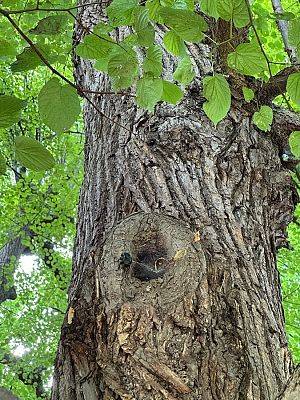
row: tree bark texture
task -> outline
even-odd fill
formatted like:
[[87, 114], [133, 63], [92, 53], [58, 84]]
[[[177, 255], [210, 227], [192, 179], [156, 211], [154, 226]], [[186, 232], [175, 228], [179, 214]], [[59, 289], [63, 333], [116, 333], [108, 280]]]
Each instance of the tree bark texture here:
[[0, 388], [0, 390], [1, 400], [19, 400], [19, 398], [18, 398], [12, 394], [9, 390], [2, 388]]
[[[278, 271], [276, 267], [276, 249], [285, 241], [285, 227], [290, 220], [296, 199], [288, 170], [282, 164], [280, 154], [282, 143], [272, 139], [277, 132], [262, 133], [253, 126], [250, 113], [234, 97], [229, 115], [215, 127], [205, 115], [202, 109], [200, 78], [212, 70], [208, 58], [209, 47], [202, 44], [189, 47], [196, 66], [197, 78], [179, 106], [158, 105], [154, 114], [137, 109], [132, 97], [116, 95], [93, 96], [93, 100], [110, 119], [103, 118], [89, 105], [85, 106], [86, 141], [85, 150], [85, 176], [80, 197], [72, 279], [69, 294], [69, 310], [63, 325], [56, 363], [52, 400], [129, 400], [178, 399], [232, 400], [274, 400], [283, 390], [293, 370], [285, 332]], [[155, 267], [157, 260], [163, 260], [166, 271], [162, 278], [143, 283], [121, 268], [118, 261], [122, 251], [129, 251], [134, 259]], [[79, 85], [97, 91], [111, 90], [108, 78], [94, 70], [90, 62], [77, 59], [75, 75]], [[82, 8], [78, 16], [82, 24], [90, 28], [100, 19], [101, 5]], [[165, 57], [166, 77], [175, 67], [172, 57]], [[82, 40], [82, 26], [77, 26], [75, 41]]]
[[[13, 274], [15, 267], [21, 256], [26, 252], [27, 248], [22, 243], [21, 237], [17, 237], [8, 241], [0, 250], [0, 304], [7, 300], [12, 300], [16, 299], [16, 292], [15, 288], [12, 283], [8, 282], [7, 277]], [[12, 262], [12, 258], [14, 258], [13, 267], [11, 266]]]

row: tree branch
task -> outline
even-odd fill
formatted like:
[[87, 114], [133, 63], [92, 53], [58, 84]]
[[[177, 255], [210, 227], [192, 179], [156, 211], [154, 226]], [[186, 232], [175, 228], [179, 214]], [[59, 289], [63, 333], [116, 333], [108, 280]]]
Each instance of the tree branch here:
[[26, 13], [38, 12], [42, 11], [47, 12], [65, 12], [94, 5], [100, 5], [104, 3], [108, 3], [110, 1], [108, 0], [103, 0], [99, 2], [93, 2], [81, 5], [79, 5], [67, 8], [42, 8], [37, 6], [37, 7], [29, 9], [17, 10], [9, 10], [5, 9], [6, 14], [11, 15], [21, 14]]
[[280, 126], [281, 131], [291, 132], [295, 130], [300, 130], [300, 113], [297, 113], [293, 111], [282, 108], [276, 107], [274, 109], [274, 121], [275, 125], [278, 125], [278, 131]]
[[296, 65], [291, 67], [288, 67], [282, 70], [276, 75], [272, 76], [268, 82], [264, 84], [258, 92], [258, 96], [259, 102], [263, 103], [267, 103], [274, 99], [277, 95], [282, 95], [286, 92], [286, 88], [287, 80], [290, 74], [296, 72], [300, 72], [300, 65]]
[[[288, 140], [291, 133], [296, 130], [300, 130], [300, 114], [290, 110], [277, 106], [273, 105], [274, 119], [273, 118], [271, 141], [277, 145], [280, 154], [285, 153], [289, 148], [289, 144]], [[291, 165], [293, 170], [297, 163], [298, 165], [298, 161], [294, 160]]]
[[252, 26], [254, 33], [260, 48], [263, 55], [267, 63], [268, 69], [270, 76], [272, 76], [271, 66], [270, 65], [270, 61], [263, 47], [263, 45], [261, 41], [255, 26], [250, 5], [249, 0], [245, 0], [245, 1], [247, 8], [251, 26]]
[[[16, 292], [14, 287], [12, 284], [8, 285], [7, 273], [5, 270], [7, 266], [11, 263], [11, 258], [14, 257], [17, 261], [26, 250], [26, 247], [22, 243], [20, 236], [11, 240], [0, 249], [0, 303], [1, 303], [9, 299], [12, 300], [16, 299]], [[14, 268], [12, 272], [13, 274]]]
[[[296, 53], [294, 48], [289, 44], [288, 35], [288, 22], [284, 20], [281, 20], [276, 18], [276, 23], [283, 40], [285, 50], [290, 60], [291, 64], [295, 64], [297, 61]], [[284, 12], [280, 0], [272, 0], [272, 4], [274, 12], [278, 15], [278, 16]]]

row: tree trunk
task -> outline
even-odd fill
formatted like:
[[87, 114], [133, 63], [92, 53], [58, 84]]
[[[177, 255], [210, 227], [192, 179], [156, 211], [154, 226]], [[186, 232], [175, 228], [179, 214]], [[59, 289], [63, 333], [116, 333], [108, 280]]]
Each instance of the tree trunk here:
[[21, 237], [17, 237], [8, 241], [0, 250], [0, 304], [5, 301], [10, 299], [13, 300], [17, 297], [15, 288], [13, 285], [13, 277], [10, 283], [6, 277], [13, 275], [14, 270], [17, 263], [22, 255], [27, 252], [27, 247], [23, 245]]
[[[132, 97], [116, 95], [94, 96], [96, 104], [110, 119], [103, 118], [89, 105], [85, 106], [86, 141], [85, 152], [85, 176], [80, 197], [72, 279], [69, 295], [69, 310], [63, 326], [56, 362], [52, 400], [134, 399], [139, 400], [167, 399], [206, 400], [257, 399], [274, 400], [284, 388], [293, 370], [285, 332], [278, 272], [276, 268], [276, 249], [284, 242], [286, 225], [290, 220], [295, 200], [289, 172], [280, 161], [278, 142], [271, 139], [275, 132], [267, 134], [258, 131], [251, 123], [251, 113], [240, 107], [240, 100], [234, 99], [227, 118], [214, 127], [202, 110], [203, 99], [200, 94], [199, 78], [211, 71], [205, 44], [189, 46], [197, 68], [197, 78], [179, 106], [160, 104], [153, 115], [137, 108]], [[78, 84], [91, 90], [111, 91], [108, 79], [93, 69], [91, 62], [77, 60], [76, 75]], [[166, 271], [162, 278], [142, 281], [120, 266], [119, 257], [127, 250], [135, 262], [153, 267], [162, 263]], [[91, 28], [99, 19], [101, 5], [82, 8], [79, 17], [83, 24]], [[175, 60], [164, 58], [167, 71], [172, 72]], [[78, 25], [75, 36], [77, 41], [82, 38], [82, 30]], [[274, 126], [280, 126], [279, 111]]]

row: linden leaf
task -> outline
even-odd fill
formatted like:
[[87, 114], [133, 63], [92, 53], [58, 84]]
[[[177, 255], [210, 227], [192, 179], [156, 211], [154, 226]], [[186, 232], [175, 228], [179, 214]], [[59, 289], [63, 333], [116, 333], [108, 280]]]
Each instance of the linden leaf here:
[[224, 76], [220, 74], [217, 74], [211, 77], [205, 77], [203, 80], [203, 92], [204, 96], [208, 101], [204, 103], [203, 108], [205, 112], [208, 117], [215, 125], [224, 118], [227, 114], [230, 108], [231, 102], [231, 94], [229, 86]]
[[266, 60], [257, 42], [254, 40], [250, 43], [243, 43], [237, 46], [234, 52], [228, 54], [227, 59], [228, 64], [230, 68], [236, 69], [240, 73], [251, 76], [257, 76], [267, 69], [267, 65]]
[[299, 72], [289, 75], [287, 82], [287, 92], [291, 98], [295, 103], [300, 104], [300, 72]]
[[39, 94], [38, 99], [39, 112], [42, 120], [49, 128], [58, 133], [61, 133], [71, 128], [79, 115], [81, 110], [79, 98], [75, 89], [69, 85], [61, 85], [60, 81], [56, 78], [52, 78], [44, 86]]
[[164, 7], [160, 9], [160, 14], [163, 19], [164, 23], [170, 28], [174, 30], [183, 40], [190, 42], [197, 42], [201, 41], [204, 37], [203, 32], [207, 30], [208, 26], [203, 17], [199, 15], [192, 11], [179, 9], [174, 9], [170, 7]]
[[0, 98], [0, 128], [5, 128], [9, 127], [19, 121], [21, 117], [21, 111], [24, 107], [26, 103], [26, 102], [13, 96], [1, 95]]
[[252, 121], [258, 128], [265, 132], [270, 131], [272, 122], [273, 120], [273, 113], [272, 109], [268, 106], [262, 105], [264, 106], [261, 106], [259, 111], [254, 113]]
[[166, 50], [167, 50], [172, 54], [177, 56], [181, 55], [185, 55], [186, 51], [186, 47], [183, 40], [182, 39], [179, 35], [177, 35], [175, 31], [171, 30], [164, 35], [163, 42], [165, 46]]
[[296, 158], [300, 158], [300, 131], [295, 131], [291, 133], [289, 137], [289, 144], [291, 151]]
[[42, 171], [51, 169], [55, 165], [55, 161], [52, 155], [41, 143], [34, 139], [28, 137], [22, 136], [18, 136], [15, 141], [15, 148], [16, 158], [20, 164], [29, 169], [36, 171]]
[[144, 73], [149, 73], [155, 77], [159, 77], [161, 75], [162, 69], [162, 52], [159, 46], [153, 46], [149, 47], [146, 53], [146, 56], [144, 61], [143, 66]]
[[136, 93], [137, 97], [136, 101], [139, 106], [147, 109], [152, 112], [156, 103], [161, 100], [163, 89], [163, 83], [162, 79], [145, 76], [137, 82], [137, 89]]
[[106, 7], [107, 14], [112, 25], [116, 27], [120, 26], [131, 25], [134, 23], [135, 12], [138, 6], [138, 0], [113, 0], [107, 8]]
[[228, 21], [232, 20], [234, 24], [237, 28], [241, 28], [245, 26], [249, 23], [249, 13], [246, 4], [246, 0], [216, 0], [217, 6], [217, 11], [220, 17], [225, 20]]
[[248, 102], [250, 102], [254, 97], [254, 93], [252, 89], [245, 87], [242, 88], [242, 89], [245, 101]]
[[176, 104], [183, 98], [183, 93], [182, 91], [176, 84], [163, 80], [163, 88], [161, 100], [162, 98], [162, 100], [175, 105]]
[[59, 14], [61, 15], [55, 15], [49, 16], [39, 21], [36, 27], [30, 30], [29, 32], [33, 34], [40, 35], [38, 34], [55, 35], [61, 33], [65, 26], [68, 20], [68, 16], [63, 14]]
[[191, 83], [195, 76], [195, 74], [191, 61], [189, 57], [185, 57], [180, 60], [176, 69], [173, 75], [174, 79], [181, 83], [185, 85]]
[[200, 5], [201, 7], [202, 12], [208, 15], [217, 19], [219, 16], [219, 14], [217, 10], [217, 1], [215, 0], [202, 0]]

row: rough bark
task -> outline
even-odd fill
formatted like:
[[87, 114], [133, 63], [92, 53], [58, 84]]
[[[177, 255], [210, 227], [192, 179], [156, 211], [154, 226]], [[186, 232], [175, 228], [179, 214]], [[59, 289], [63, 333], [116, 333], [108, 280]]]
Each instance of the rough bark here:
[[0, 392], [1, 400], [19, 400], [19, 398], [18, 398], [12, 394], [9, 390], [2, 388], [0, 388]]
[[[279, 145], [271, 137], [277, 133], [264, 134], [251, 125], [251, 112], [244, 111], [242, 102], [234, 100], [227, 118], [214, 127], [203, 112], [200, 87], [197, 80], [177, 107], [160, 104], [153, 115], [137, 109], [131, 97], [112, 95], [92, 98], [111, 120], [104, 119], [88, 105], [85, 106], [86, 139], [85, 154], [85, 176], [81, 192], [72, 279], [69, 294], [69, 310], [63, 326], [56, 362], [52, 400], [136, 399], [141, 400], [164, 399], [203, 399], [208, 400], [255, 399], [274, 400], [284, 388], [293, 370], [285, 333], [278, 272], [276, 268], [276, 249], [285, 242], [285, 228], [290, 219], [296, 199], [288, 170], [281, 163]], [[118, 260], [124, 250], [129, 250], [134, 258], [153, 266], [162, 257], [166, 263], [166, 272], [163, 278], [143, 283], [121, 269]], [[110, 90], [108, 79], [93, 69], [91, 63], [77, 60], [76, 77], [79, 84], [92, 90]], [[190, 46], [199, 78], [210, 71], [206, 45]], [[98, 21], [101, 9], [94, 6], [83, 9], [79, 17], [84, 25], [91, 27]], [[173, 70], [174, 60], [165, 57], [165, 66], [169, 74]], [[75, 40], [81, 39], [82, 31], [78, 26]]]
[[278, 400], [296, 400], [299, 398], [300, 386], [300, 365], [298, 365], [293, 374], [289, 380], [283, 393], [279, 396]]
[[[16, 237], [3, 246], [0, 250], [0, 303], [1, 303], [9, 299], [12, 300], [16, 299], [16, 291], [12, 283], [9, 283], [7, 278], [11, 277], [12, 280], [13, 271], [8, 270], [8, 268], [11, 264], [12, 257], [18, 261], [21, 256], [26, 250], [26, 246], [23, 245], [20, 237]], [[14, 260], [14, 266], [16, 263]]]

